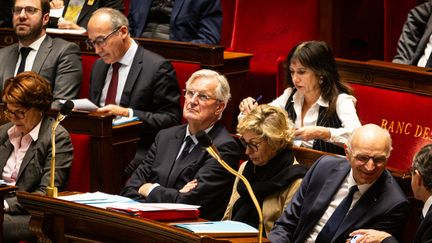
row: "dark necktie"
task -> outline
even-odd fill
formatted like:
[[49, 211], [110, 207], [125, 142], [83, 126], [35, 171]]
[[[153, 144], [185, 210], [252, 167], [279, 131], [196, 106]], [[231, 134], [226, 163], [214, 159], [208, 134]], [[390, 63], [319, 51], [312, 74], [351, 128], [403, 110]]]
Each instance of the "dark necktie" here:
[[184, 141], [184, 145], [185, 144], [182, 151], [181, 152], [174, 163], [171, 169], [170, 174], [170, 176], [172, 172], [176, 171], [179, 166], [185, 158], [188, 155], [191, 148], [194, 144], [194, 143], [190, 136], [187, 136]]
[[432, 51], [429, 57], [425, 66], [427, 68], [431, 68], [432, 66]]
[[117, 62], [112, 64], [112, 74], [111, 81], [109, 85], [105, 101], [105, 105], [112, 104], [116, 104], [115, 100], [116, 98], [118, 82], [118, 72], [119, 68], [121, 65], [122, 64]]
[[327, 243], [331, 242], [332, 239], [345, 217], [348, 212], [352, 202], [354, 193], [359, 189], [356, 185], [350, 188], [349, 193], [343, 200], [335, 210], [327, 222], [324, 226], [320, 233], [319, 233], [315, 242], [318, 243]]
[[25, 67], [26, 59], [29, 53], [32, 49], [33, 48], [28, 47], [22, 47], [20, 50], [21, 56], [21, 60], [20, 64], [18, 68], [17, 74], [18, 74], [24, 71], [25, 69]]

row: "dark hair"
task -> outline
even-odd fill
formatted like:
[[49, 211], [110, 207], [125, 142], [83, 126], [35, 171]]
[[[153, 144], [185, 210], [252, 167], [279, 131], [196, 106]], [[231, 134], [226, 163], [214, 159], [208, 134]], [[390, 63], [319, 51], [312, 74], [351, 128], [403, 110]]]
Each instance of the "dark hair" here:
[[286, 81], [290, 87], [294, 87], [291, 75], [289, 70], [289, 66], [293, 60], [297, 60], [304, 66], [311, 69], [322, 82], [320, 83], [321, 95], [323, 99], [329, 102], [329, 107], [326, 113], [326, 117], [332, 115], [336, 110], [336, 106], [337, 96], [341, 93], [352, 94], [352, 90], [345, 82], [341, 81], [331, 49], [325, 42], [319, 41], [307, 41], [296, 45], [289, 53], [285, 62], [285, 69], [287, 70]]
[[[42, 15], [44, 15], [48, 13], [49, 15], [50, 11], [50, 1], [48, 0], [40, 0], [41, 7], [42, 13]], [[13, 7], [15, 6], [16, 0], [13, 0]]]
[[413, 162], [412, 168], [419, 171], [422, 176], [423, 183], [425, 187], [426, 187], [428, 191], [432, 191], [432, 144], [430, 144], [423, 147], [418, 151], [414, 157]]
[[51, 88], [49, 84], [43, 77], [38, 74], [31, 71], [26, 71], [28, 72], [23, 72], [14, 77], [10, 78], [6, 80], [2, 96], [3, 103], [8, 104], [17, 104], [28, 109], [32, 108], [36, 108], [37, 110], [44, 111], [49, 110], [53, 99]]

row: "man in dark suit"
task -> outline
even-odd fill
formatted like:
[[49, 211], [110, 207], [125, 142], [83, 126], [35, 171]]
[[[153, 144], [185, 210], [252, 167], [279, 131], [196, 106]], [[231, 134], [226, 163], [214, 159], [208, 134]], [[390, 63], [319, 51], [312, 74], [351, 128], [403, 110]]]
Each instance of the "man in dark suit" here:
[[178, 41], [206, 44], [219, 44], [221, 35], [222, 23], [222, 12], [220, 0], [201, 0], [199, 1], [193, 0], [130, 0], [129, 17], [131, 33], [133, 37], [142, 37], [149, 38], [166, 39]]
[[9, 78], [14, 76], [19, 72], [31, 70], [43, 76], [50, 84], [53, 91], [54, 100], [65, 99], [72, 99], [77, 98], [79, 94], [82, 76], [82, 69], [79, 46], [75, 44], [59, 38], [52, 38], [46, 35], [46, 28], [49, 18], [49, 4], [48, 0], [16, 0], [13, 9], [13, 26], [19, 42], [0, 49], [0, 59], [3, 63], [0, 67], [0, 90], [3, 90], [4, 81]]
[[212, 158], [198, 142], [195, 136], [197, 132], [202, 130], [206, 131], [219, 151], [223, 159], [233, 168], [237, 168], [240, 154], [238, 145], [223, 126], [217, 122], [220, 118], [230, 97], [229, 85], [225, 77], [211, 70], [204, 69], [194, 73], [186, 83], [185, 98], [183, 114], [187, 124], [177, 126], [162, 130], [158, 134], [155, 141], [147, 155], [121, 192], [122, 195], [142, 202], [181, 203], [200, 205], [200, 217], [210, 220], [220, 220], [226, 208], [234, 179], [232, 175], [228, 172]]
[[88, 31], [89, 43], [100, 57], [93, 66], [90, 81], [90, 100], [97, 105], [102, 107], [97, 111], [112, 115], [126, 117], [136, 116], [143, 122], [140, 141], [136, 157], [127, 169], [125, 174], [130, 175], [144, 157], [148, 149], [153, 142], [157, 132], [164, 128], [170, 127], [181, 123], [180, 92], [173, 67], [169, 61], [160, 56], [141, 47], [130, 37], [128, 27], [128, 20], [120, 11], [109, 8], [101, 8], [95, 12], [89, 20]]
[[62, 16], [54, 16], [55, 18], [51, 17], [49, 27], [53, 28], [66, 29], [77, 29], [86, 28], [89, 20], [93, 12], [100, 8], [104, 7], [108, 7], [116, 9], [120, 11], [124, 11], [124, 5], [123, 0], [84, 0], [80, 1], [62, 0], [51, 0], [50, 5], [51, 9], [63, 9]]
[[[423, 147], [414, 157], [411, 172], [411, 186], [415, 198], [425, 203], [422, 212], [422, 220], [414, 238], [414, 243], [432, 243], [432, 212], [431, 208], [432, 202], [432, 143]], [[357, 230], [351, 233], [349, 236], [362, 235], [356, 239], [358, 243], [376, 243], [380, 242], [387, 243], [398, 243], [397, 239], [387, 232], [368, 229], [360, 229], [362, 230]]]
[[404, 24], [401, 35], [398, 42], [397, 49], [397, 53], [392, 62], [424, 67], [432, 67], [432, 59], [428, 65], [428, 60], [431, 54], [432, 48], [428, 47], [432, 45], [431, 39], [430, 38], [432, 34], [432, 1], [430, 0], [416, 7], [409, 11], [406, 21]]
[[409, 206], [409, 202], [396, 182], [385, 168], [391, 149], [391, 138], [388, 131], [373, 124], [367, 124], [355, 130], [346, 148], [346, 157], [325, 156], [316, 161], [304, 178], [300, 188], [271, 231], [268, 238], [273, 242], [345, 242], [350, 232], [357, 229], [366, 227], [396, 233], [400, 230]]

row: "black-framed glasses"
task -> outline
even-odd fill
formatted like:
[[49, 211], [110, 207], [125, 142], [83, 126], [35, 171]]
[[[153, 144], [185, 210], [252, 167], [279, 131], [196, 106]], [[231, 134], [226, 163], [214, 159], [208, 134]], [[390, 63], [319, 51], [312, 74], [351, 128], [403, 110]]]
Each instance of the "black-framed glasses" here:
[[41, 11], [43, 10], [34, 7], [28, 6], [25, 7], [15, 6], [12, 10], [13, 15], [19, 15], [23, 12], [21, 11], [24, 10], [25, 14], [30, 15], [34, 15], [37, 11]]
[[241, 143], [244, 148], [249, 148], [251, 151], [256, 152], [259, 150], [259, 145], [264, 141], [262, 140], [259, 142], [254, 143], [252, 142], [246, 142], [246, 140], [242, 137], [239, 139]]
[[106, 46], [106, 42], [109, 37], [110, 37], [115, 33], [120, 30], [122, 26], [120, 26], [108, 34], [103, 37], [98, 37], [94, 40], [88, 39], [85, 41], [87, 45], [91, 48], [94, 48], [96, 46], [102, 47]]
[[3, 111], [5, 115], [8, 119], [11, 119], [13, 115], [16, 119], [22, 119], [26, 116], [24, 115], [31, 109], [24, 110], [26, 111], [17, 110], [13, 112], [7, 109], [3, 109], [5, 110]]
[[199, 92], [197, 92], [193, 90], [183, 89], [184, 95], [185, 98], [192, 99], [196, 94], [200, 101], [207, 102], [205, 101], [213, 100], [220, 101], [220, 100], [207, 94]]
[[376, 165], [382, 165], [386, 162], [388, 158], [385, 156], [378, 156], [374, 157], [362, 154], [358, 154], [354, 156], [353, 155], [354, 159], [355, 159], [363, 164], [364, 164], [368, 163], [372, 158], [373, 163]]

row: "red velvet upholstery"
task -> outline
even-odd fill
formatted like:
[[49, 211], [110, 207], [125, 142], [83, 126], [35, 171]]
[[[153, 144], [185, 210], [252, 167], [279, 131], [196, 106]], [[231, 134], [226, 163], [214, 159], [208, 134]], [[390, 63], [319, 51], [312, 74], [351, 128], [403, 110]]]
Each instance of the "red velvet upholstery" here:
[[232, 34], [233, 30], [234, 16], [236, 1], [234, 0], [221, 0], [222, 9], [223, 17], [222, 27], [221, 40], [220, 45], [222, 45], [226, 47], [225, 51], [229, 51], [231, 50], [231, 46]]
[[[193, 73], [201, 69], [199, 64], [188, 63], [182, 62], [173, 61], [171, 62], [176, 72], [176, 74], [179, 86], [181, 93], [182, 94], [183, 89], [185, 89], [185, 84], [186, 82], [192, 74]], [[180, 104], [182, 108], [184, 103], [184, 99], [183, 95], [181, 95], [180, 100]]]
[[88, 192], [90, 189], [90, 139], [89, 135], [83, 134], [71, 134], [71, 137], [74, 150], [74, 157], [68, 182], [66, 189], [68, 191], [73, 191]]
[[432, 137], [432, 128], [430, 122], [430, 117], [425, 114], [427, 107], [432, 107], [432, 98], [430, 97], [404, 92], [396, 91], [356, 84], [352, 84], [357, 100], [357, 111], [362, 124], [369, 123], [373, 123], [389, 130], [393, 141], [393, 149], [392, 154], [389, 160], [388, 166], [400, 170], [406, 170], [410, 167], [413, 156], [420, 148], [427, 144], [431, 143]]
[[80, 98], [88, 98], [89, 96], [89, 92], [90, 76], [93, 64], [97, 59], [99, 57], [95, 55], [88, 55], [82, 54], [81, 56], [82, 60], [83, 74], [80, 93]]

